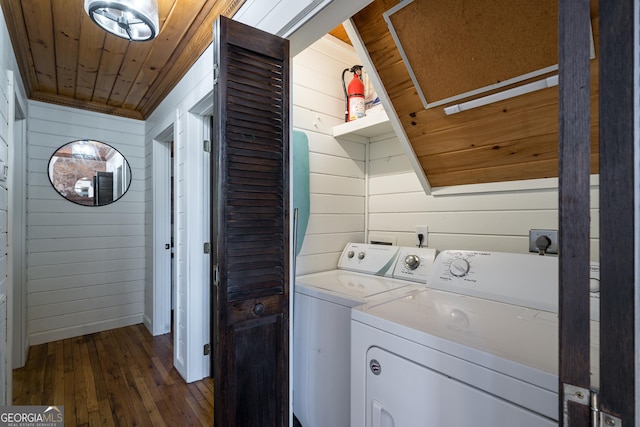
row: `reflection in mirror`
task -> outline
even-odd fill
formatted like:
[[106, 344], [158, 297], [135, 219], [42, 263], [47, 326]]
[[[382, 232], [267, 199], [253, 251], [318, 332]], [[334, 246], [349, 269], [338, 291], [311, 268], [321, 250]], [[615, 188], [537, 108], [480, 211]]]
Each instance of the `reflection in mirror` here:
[[108, 144], [91, 140], [80, 140], [71, 142], [61, 147], [54, 153], [49, 162], [48, 173], [51, 182], [56, 191], [68, 200], [85, 206], [102, 206], [114, 202], [124, 195], [128, 189], [131, 182], [131, 174], [130, 167], [122, 154]]
[[86, 177], [78, 179], [75, 184], [74, 189], [77, 195], [84, 197], [93, 197], [93, 187], [92, 180]]

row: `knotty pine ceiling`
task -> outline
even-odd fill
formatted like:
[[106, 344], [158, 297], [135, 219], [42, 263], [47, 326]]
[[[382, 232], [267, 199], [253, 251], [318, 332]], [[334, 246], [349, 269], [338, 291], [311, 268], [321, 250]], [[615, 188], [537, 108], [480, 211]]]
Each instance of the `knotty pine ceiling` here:
[[[27, 93], [30, 99], [138, 119], [146, 119], [182, 77], [211, 41], [212, 24], [218, 15], [232, 16], [245, 0], [158, 0], [161, 31], [158, 38], [149, 42], [133, 43], [106, 33], [90, 21], [83, 8], [83, 0], [0, 0]], [[440, 107], [425, 109], [382, 15], [401, 0], [375, 0], [351, 19], [378, 73], [418, 160], [431, 187], [543, 178], [558, 176], [558, 109], [557, 88], [550, 88], [449, 116]], [[597, 0], [591, 0], [592, 26], [597, 56], [591, 63], [592, 123], [591, 142], [592, 150], [591, 163], [592, 173], [598, 173], [598, 84], [598, 57], [597, 52], [598, 18]], [[330, 33], [348, 42], [343, 28], [339, 27]]]
[[106, 32], [93, 23], [84, 10], [84, 0], [0, 0], [20, 71], [29, 99], [143, 120], [147, 118], [180, 80], [212, 41], [212, 25], [220, 14], [230, 17], [242, 6], [245, 0], [158, 0], [160, 31], [156, 39], [146, 42], [130, 42]]
[[[558, 177], [558, 87], [553, 87], [448, 116], [444, 112], [443, 107], [465, 101], [464, 99], [437, 107], [425, 109], [382, 14], [399, 4], [401, 0], [374, 0], [371, 4], [356, 14], [352, 21], [363, 42], [417, 158], [431, 187], [521, 180], [554, 177]], [[591, 173], [598, 173], [598, 7], [597, 0], [591, 0], [592, 31], [595, 43], [596, 57], [591, 62]], [[457, 55], [461, 50], [459, 46], [443, 51], [441, 55]], [[424, 44], [426, 37], [418, 29], [412, 37]], [[446, 7], [453, 8], [455, 3], [464, 7], [464, 1], [446, 0]], [[339, 29], [331, 33], [342, 39]], [[494, 0], [475, 0], [489, 4]], [[431, 60], [437, 63], [441, 57], [435, 57]], [[443, 0], [422, 0], [437, 3]]]

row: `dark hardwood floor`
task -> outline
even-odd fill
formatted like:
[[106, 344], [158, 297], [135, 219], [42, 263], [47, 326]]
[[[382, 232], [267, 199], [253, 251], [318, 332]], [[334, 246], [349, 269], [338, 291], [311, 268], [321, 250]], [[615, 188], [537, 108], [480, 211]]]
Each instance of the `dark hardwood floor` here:
[[173, 347], [171, 334], [154, 337], [142, 324], [54, 342], [31, 347], [26, 366], [13, 372], [13, 405], [58, 405], [64, 407], [65, 427], [82, 426], [119, 426], [123, 427], [142, 426], [213, 426], [213, 382], [210, 378], [187, 385], [173, 366]]

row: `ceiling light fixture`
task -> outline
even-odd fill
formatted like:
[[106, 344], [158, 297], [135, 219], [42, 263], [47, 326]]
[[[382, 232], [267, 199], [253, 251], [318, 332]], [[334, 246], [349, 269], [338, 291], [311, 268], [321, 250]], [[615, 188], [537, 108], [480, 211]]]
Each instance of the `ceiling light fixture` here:
[[554, 75], [541, 80], [519, 86], [479, 98], [466, 102], [446, 107], [444, 109], [445, 114], [449, 115], [454, 114], [474, 108], [505, 100], [528, 93], [547, 88], [553, 87], [558, 85], [558, 75]]
[[99, 26], [105, 30], [119, 37], [127, 39], [131, 41], [147, 41], [156, 37], [159, 31], [158, 8], [156, 0], [85, 0], [84, 5], [85, 10], [91, 19]]

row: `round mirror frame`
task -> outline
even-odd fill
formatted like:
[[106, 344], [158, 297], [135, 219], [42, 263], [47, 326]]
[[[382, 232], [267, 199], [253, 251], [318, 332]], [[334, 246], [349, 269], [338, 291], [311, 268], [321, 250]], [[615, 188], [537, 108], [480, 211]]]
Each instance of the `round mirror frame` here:
[[127, 192], [131, 184], [131, 168], [125, 157], [116, 149], [110, 145], [99, 141], [91, 140], [76, 140], [63, 145], [56, 150], [51, 157], [48, 164], [48, 177], [54, 189], [65, 199], [77, 204], [85, 206], [105, 206], [118, 200]]

